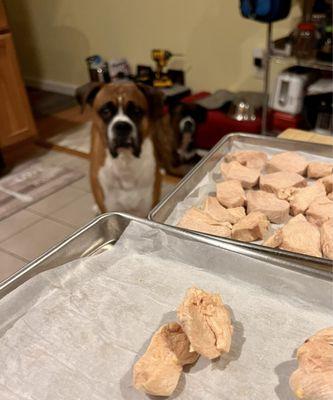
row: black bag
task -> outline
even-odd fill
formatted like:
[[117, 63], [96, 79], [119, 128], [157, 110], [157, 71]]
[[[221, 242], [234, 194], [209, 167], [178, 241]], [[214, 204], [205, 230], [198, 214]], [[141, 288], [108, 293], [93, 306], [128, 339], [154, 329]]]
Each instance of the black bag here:
[[258, 21], [267, 23], [277, 21], [283, 19], [287, 17], [290, 11], [291, 5], [291, 0], [240, 0], [240, 6], [241, 14], [246, 18], [252, 19]]

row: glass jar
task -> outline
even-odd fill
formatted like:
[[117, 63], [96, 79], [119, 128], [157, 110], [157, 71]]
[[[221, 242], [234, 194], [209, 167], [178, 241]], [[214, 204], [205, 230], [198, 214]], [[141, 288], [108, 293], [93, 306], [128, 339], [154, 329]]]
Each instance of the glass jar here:
[[294, 56], [300, 59], [311, 59], [315, 58], [316, 54], [317, 38], [315, 25], [312, 23], [300, 23], [298, 26], [294, 36], [293, 45], [293, 52]]

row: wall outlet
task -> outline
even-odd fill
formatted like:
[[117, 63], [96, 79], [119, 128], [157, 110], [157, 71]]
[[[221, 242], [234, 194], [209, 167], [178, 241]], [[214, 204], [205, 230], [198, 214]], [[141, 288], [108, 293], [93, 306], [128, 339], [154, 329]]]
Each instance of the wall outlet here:
[[254, 76], [258, 79], [263, 79], [264, 77], [265, 61], [265, 57], [266, 51], [262, 48], [254, 48], [253, 51], [253, 62]]

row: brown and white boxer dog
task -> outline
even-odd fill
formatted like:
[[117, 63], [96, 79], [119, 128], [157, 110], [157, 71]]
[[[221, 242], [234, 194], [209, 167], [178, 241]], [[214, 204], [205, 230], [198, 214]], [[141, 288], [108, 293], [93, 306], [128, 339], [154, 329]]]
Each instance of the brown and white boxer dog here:
[[97, 204], [101, 212], [112, 211], [125, 211], [138, 216], [146, 216], [151, 208], [159, 200], [160, 186], [159, 168], [153, 141], [153, 131], [155, 127], [155, 121], [161, 118], [163, 113], [163, 95], [155, 89], [147, 86], [127, 81], [126, 82], [105, 84], [95, 83], [89, 83], [77, 91], [77, 99], [81, 105], [90, 104], [93, 111], [90, 176], [93, 193]]

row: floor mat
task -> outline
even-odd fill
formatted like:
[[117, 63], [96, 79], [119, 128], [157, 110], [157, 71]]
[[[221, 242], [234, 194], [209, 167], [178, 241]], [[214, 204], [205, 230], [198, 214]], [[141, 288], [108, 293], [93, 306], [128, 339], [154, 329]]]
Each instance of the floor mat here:
[[46, 166], [39, 158], [23, 163], [16, 167], [8, 174], [4, 177], [0, 179], [0, 220], [1, 220], [26, 207], [34, 203], [77, 180], [84, 176], [84, 173], [79, 171], [60, 166]]

